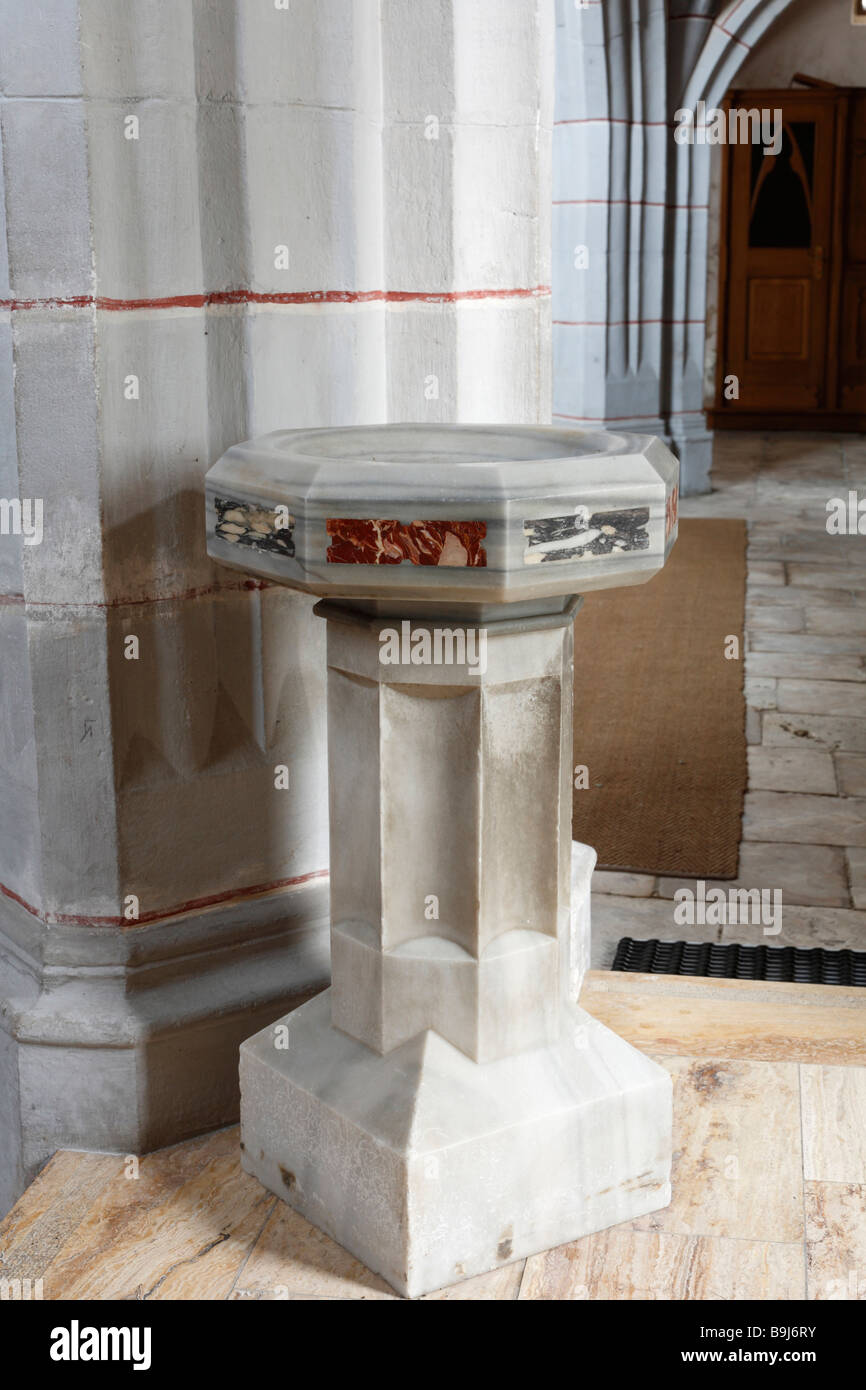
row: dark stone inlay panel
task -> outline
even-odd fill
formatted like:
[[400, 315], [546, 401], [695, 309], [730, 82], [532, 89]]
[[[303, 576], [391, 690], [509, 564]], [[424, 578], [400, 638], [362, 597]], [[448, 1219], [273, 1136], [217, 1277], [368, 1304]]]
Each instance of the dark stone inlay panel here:
[[214, 504], [217, 515], [215, 534], [226, 541], [261, 552], [279, 555], [290, 558], [295, 556], [293, 534], [295, 518], [282, 507], [265, 507], [242, 501], [214, 497]]
[[649, 534], [646, 528], [649, 520], [649, 508], [636, 508], [590, 513], [588, 507], [578, 507], [573, 514], [524, 521], [524, 532], [529, 544], [523, 560], [528, 564], [568, 560], [645, 550], [649, 548]]

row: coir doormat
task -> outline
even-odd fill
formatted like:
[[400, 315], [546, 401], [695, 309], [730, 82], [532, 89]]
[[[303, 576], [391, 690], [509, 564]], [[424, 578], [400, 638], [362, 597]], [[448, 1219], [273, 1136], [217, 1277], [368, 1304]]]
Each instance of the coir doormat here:
[[681, 519], [678, 538], [666, 567], [645, 585], [590, 593], [577, 615], [575, 626], [573, 838], [595, 847], [600, 867], [648, 873], [711, 879], [736, 878], [746, 772], [745, 708], [743, 678], [746, 522], [740, 519]]

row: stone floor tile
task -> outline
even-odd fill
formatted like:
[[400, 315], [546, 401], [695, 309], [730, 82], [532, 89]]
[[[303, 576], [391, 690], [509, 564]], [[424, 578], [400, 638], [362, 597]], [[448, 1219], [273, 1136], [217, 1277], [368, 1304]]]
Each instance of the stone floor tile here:
[[832, 591], [861, 590], [866, 587], [866, 572], [856, 566], [822, 566], [814, 564], [802, 564], [794, 562], [787, 566], [789, 585], [798, 588], [808, 588], [811, 592], [821, 588]]
[[785, 585], [786, 581], [785, 568], [784, 564], [778, 561], [752, 560], [747, 558], [747, 572], [749, 583], [754, 585], [767, 586]]
[[759, 651], [749, 650], [746, 657], [746, 667], [747, 677], [765, 678], [769, 677], [808, 681], [866, 683], [866, 669], [860, 656], [833, 655], [826, 653], [795, 653], [788, 651]]
[[849, 609], [845, 608], [819, 607], [808, 604], [805, 609], [805, 623], [806, 631], [821, 635], [866, 634], [866, 604]]
[[510, 1301], [518, 1298], [526, 1261], [520, 1260], [500, 1268], [422, 1296], [418, 1301]]
[[812, 713], [830, 716], [855, 717], [866, 719], [866, 686], [854, 682], [839, 680], [823, 680], [782, 678], [778, 681], [777, 704], [779, 710], [794, 713]]
[[655, 892], [656, 880], [655, 876], [621, 871], [595, 870], [592, 880], [592, 892], [637, 897], [649, 897]]
[[866, 848], [860, 847], [848, 847], [846, 851], [851, 896], [854, 907], [858, 909], [866, 909]]
[[811, 1300], [866, 1300], [866, 1184], [806, 1181], [805, 1185], [807, 1298]]
[[675, 941], [680, 939], [716, 941], [719, 937], [720, 927], [685, 927], [676, 924], [674, 920], [674, 904], [669, 900], [658, 898], [640, 898], [622, 895], [593, 893], [591, 907], [591, 957], [593, 969], [610, 969], [619, 940], [626, 936], [642, 940], [655, 939]]
[[376, 1299], [394, 1300], [399, 1296], [377, 1275], [298, 1213], [278, 1199], [251, 1253], [238, 1277], [235, 1291], [243, 1291], [245, 1297], [288, 1299], [299, 1297]]
[[747, 745], [760, 745], [763, 740], [763, 732], [762, 711], [751, 706], [747, 706], [745, 721], [745, 734]]
[[39, 1279], [111, 1183], [116, 1182], [122, 1171], [122, 1160], [119, 1156], [62, 1151], [55, 1155], [27, 1189], [26, 1194], [0, 1224], [0, 1244], [3, 1277]]
[[813, 845], [866, 846], [866, 799], [852, 798], [836, 798], [807, 794], [766, 791], [755, 791], [746, 793], [743, 822], [743, 840], [777, 841]]
[[707, 1061], [658, 1054], [657, 1060], [671, 1072], [674, 1082], [674, 1166], [672, 1174], [673, 1197], [670, 1206], [630, 1223], [632, 1229], [783, 1242], [802, 1240], [804, 1231], [799, 1082], [796, 1063], [713, 1059]]
[[744, 693], [747, 704], [751, 708], [764, 710], [776, 708], [776, 680], [772, 678], [747, 675], [744, 681]]
[[843, 908], [804, 905], [796, 903], [783, 888], [781, 931], [777, 936], [765, 936], [761, 928], [750, 924], [726, 925], [722, 930], [721, 937], [722, 943], [735, 942], [748, 945], [761, 945], [806, 949], [823, 948], [829, 950], [866, 950], [866, 912]]
[[[746, 841], [740, 845], [739, 871], [736, 880], [709, 880], [706, 886], [719, 887], [726, 891], [733, 887], [753, 889], [781, 890], [784, 904], [800, 904], [805, 906], [848, 907], [849, 901], [847, 873], [843, 850], [834, 846], [752, 842]], [[661, 897], [672, 898], [679, 887], [695, 892], [695, 880], [667, 877], [660, 877], [657, 890]], [[687, 935], [686, 928], [681, 928], [682, 935]]]
[[852, 592], [840, 589], [770, 586], [747, 583], [746, 594], [747, 603], [753, 607], [853, 607], [855, 597]]
[[804, 1064], [801, 1068], [801, 1094], [803, 1129], [803, 1171], [805, 1179], [826, 1182], [866, 1184], [866, 1067], [849, 1066], [845, 1067]]
[[850, 1066], [866, 1066], [866, 1036], [860, 987], [658, 974], [647, 975], [634, 972], [589, 971], [579, 999], [586, 1011], [645, 1054], [658, 1059], [664, 1054], [714, 1063], [721, 1059]]
[[[130, 1181], [118, 1156], [118, 1173], [44, 1272], [45, 1298], [65, 1300], [103, 1298], [127, 1300], [226, 1299], [277, 1198], [240, 1169], [236, 1126], [139, 1158], [139, 1178]], [[163, 1251], [170, 1241], [175, 1251], [174, 1263], [166, 1269]]]
[[747, 630], [759, 630], [792, 633], [805, 631], [805, 610], [800, 608], [776, 608], [756, 606], [746, 603], [746, 622]]
[[837, 795], [837, 784], [832, 756], [828, 752], [811, 749], [776, 748], [765, 746], [748, 747], [748, 766], [749, 790], [772, 790]]
[[860, 755], [852, 753], [836, 752], [834, 756], [840, 793], [847, 796], [866, 796], [866, 755]]
[[866, 564], [866, 555], [859, 537], [847, 536], [832, 536], [800, 530], [787, 532], [781, 527], [777, 526], [762, 534], [756, 536], [754, 528], [750, 529], [747, 557], [762, 563], [778, 562], [822, 565], [829, 568], [839, 568], [852, 564], [859, 568]]
[[845, 752], [866, 753], [866, 720], [852, 717], [841, 717], [769, 711], [763, 716], [763, 743], [770, 746], [807, 747]]
[[789, 654], [793, 656], [827, 655], [853, 658], [861, 661], [866, 653], [866, 634], [834, 635], [820, 635], [811, 633], [752, 630], [748, 636], [748, 650], [756, 654], [767, 653]]
[[798, 1300], [804, 1297], [803, 1246], [799, 1243], [764, 1242], [651, 1232], [637, 1232], [615, 1227], [528, 1259], [519, 1296], [521, 1300], [767, 1300]]

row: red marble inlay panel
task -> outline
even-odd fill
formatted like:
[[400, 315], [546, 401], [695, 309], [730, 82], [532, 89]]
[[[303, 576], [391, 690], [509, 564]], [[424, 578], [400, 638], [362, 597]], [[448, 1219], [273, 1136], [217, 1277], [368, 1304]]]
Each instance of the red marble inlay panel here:
[[665, 539], [667, 539], [677, 522], [678, 510], [678, 487], [675, 485], [666, 500], [666, 518]]
[[407, 523], [385, 519], [328, 518], [326, 522], [327, 535], [331, 538], [326, 557], [328, 563], [383, 564], [401, 564], [405, 559], [414, 564], [460, 567], [486, 567], [486, 552], [482, 542], [486, 535], [486, 523], [477, 521], [414, 521]]

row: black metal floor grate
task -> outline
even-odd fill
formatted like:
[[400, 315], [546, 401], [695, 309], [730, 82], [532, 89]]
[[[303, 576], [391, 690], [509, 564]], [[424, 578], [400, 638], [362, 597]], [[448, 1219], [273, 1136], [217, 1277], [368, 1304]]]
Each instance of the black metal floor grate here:
[[843, 950], [805, 949], [791, 947], [753, 946], [737, 944], [697, 943], [683, 941], [637, 940], [625, 936], [618, 942], [612, 970], [620, 971], [733, 979], [777, 981], [866, 987], [866, 951]]

